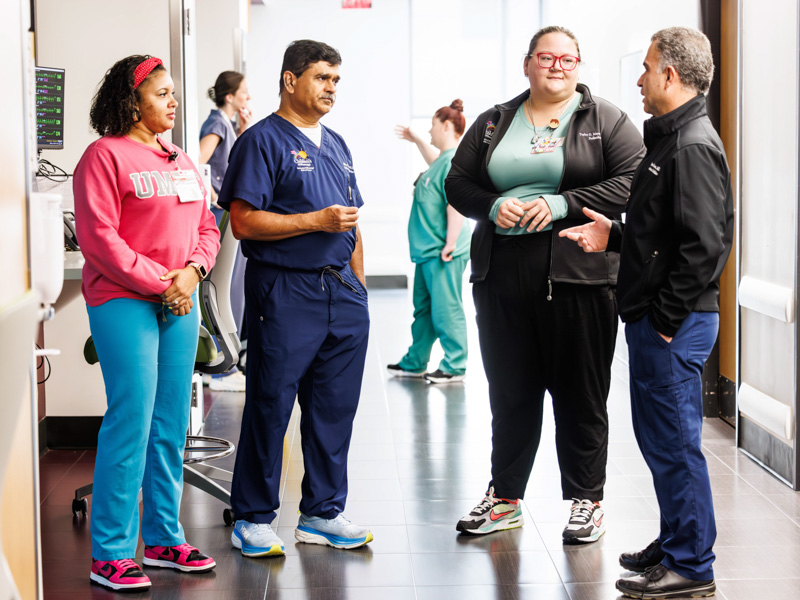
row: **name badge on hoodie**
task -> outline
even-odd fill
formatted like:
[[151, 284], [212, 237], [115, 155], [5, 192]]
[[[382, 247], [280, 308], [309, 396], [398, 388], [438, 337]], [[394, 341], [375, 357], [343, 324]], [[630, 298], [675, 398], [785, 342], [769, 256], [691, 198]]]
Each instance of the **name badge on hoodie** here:
[[194, 171], [188, 170], [178, 170], [170, 173], [173, 183], [175, 187], [181, 203], [200, 201], [206, 199]]

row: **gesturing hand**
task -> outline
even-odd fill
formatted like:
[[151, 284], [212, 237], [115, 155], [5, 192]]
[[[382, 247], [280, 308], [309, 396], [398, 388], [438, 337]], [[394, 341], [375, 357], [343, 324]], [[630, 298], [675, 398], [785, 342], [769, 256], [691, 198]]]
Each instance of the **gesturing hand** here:
[[317, 212], [318, 225], [318, 229], [322, 231], [337, 233], [350, 231], [356, 227], [358, 219], [358, 208], [354, 207], [347, 207], [340, 205], [334, 205], [321, 210]]
[[398, 125], [395, 128], [396, 135], [400, 138], [411, 142], [415, 142], [415, 136], [409, 127]]
[[566, 237], [571, 240], [577, 242], [580, 247], [586, 252], [597, 252], [604, 251], [607, 247], [612, 221], [601, 214], [588, 208], [584, 207], [582, 212], [593, 221], [583, 225], [565, 229], [559, 232], [559, 237]]

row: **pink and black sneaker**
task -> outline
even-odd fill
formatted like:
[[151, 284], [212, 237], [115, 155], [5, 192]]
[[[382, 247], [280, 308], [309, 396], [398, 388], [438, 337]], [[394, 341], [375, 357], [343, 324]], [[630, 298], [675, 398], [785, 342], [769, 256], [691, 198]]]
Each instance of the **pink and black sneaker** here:
[[151, 587], [151, 581], [132, 559], [124, 559], [108, 561], [93, 560], [90, 576], [91, 581], [100, 585], [117, 591], [130, 590], [143, 590]]
[[208, 572], [216, 566], [214, 559], [205, 555], [187, 543], [176, 546], [145, 546], [143, 565], [175, 569], [185, 572]]

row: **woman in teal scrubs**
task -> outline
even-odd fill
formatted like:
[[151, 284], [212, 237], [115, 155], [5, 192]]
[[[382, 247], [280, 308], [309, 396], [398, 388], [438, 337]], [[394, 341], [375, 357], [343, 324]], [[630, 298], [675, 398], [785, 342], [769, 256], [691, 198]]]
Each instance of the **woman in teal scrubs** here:
[[[467, 358], [467, 332], [462, 300], [462, 278], [469, 257], [470, 229], [463, 216], [447, 203], [444, 185], [456, 147], [465, 129], [462, 101], [457, 99], [448, 107], [441, 108], [433, 115], [430, 145], [407, 127], [397, 127], [398, 137], [415, 143], [429, 167], [415, 182], [413, 202], [408, 227], [411, 260], [416, 264], [413, 289], [414, 319], [412, 326], [412, 344], [399, 363], [388, 365], [387, 370], [391, 376], [424, 378], [431, 383], [445, 383], [462, 381], [465, 375]], [[444, 357], [435, 371], [427, 372], [432, 347], [438, 338], [444, 352]]]

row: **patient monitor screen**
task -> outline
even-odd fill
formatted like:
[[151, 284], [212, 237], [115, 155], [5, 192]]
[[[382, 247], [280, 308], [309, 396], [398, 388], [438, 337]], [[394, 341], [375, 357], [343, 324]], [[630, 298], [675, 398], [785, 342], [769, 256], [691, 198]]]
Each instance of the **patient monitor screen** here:
[[36, 75], [35, 80], [36, 91], [35, 95], [36, 109], [37, 145], [38, 149], [63, 149], [64, 121], [64, 69], [41, 67], [37, 66], [35, 70]]

